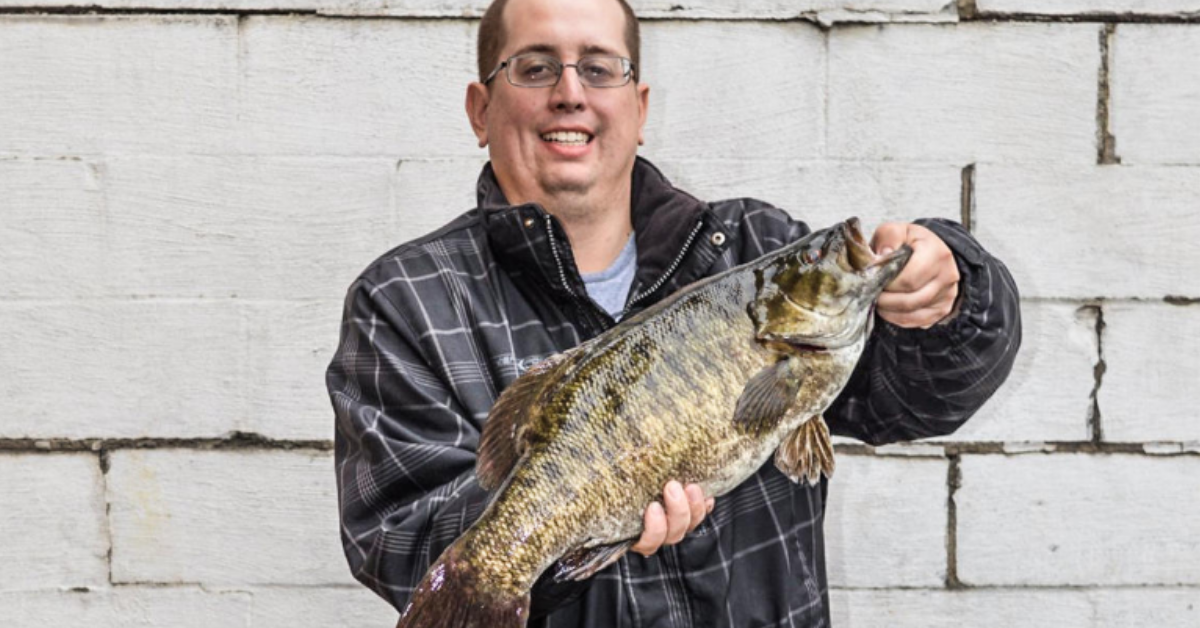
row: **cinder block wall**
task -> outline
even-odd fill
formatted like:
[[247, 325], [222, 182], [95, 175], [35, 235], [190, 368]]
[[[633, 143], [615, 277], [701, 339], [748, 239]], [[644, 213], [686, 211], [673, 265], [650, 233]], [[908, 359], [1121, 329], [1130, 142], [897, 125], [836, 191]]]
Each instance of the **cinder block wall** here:
[[[331, 454], [332, 418], [322, 374], [335, 345], [343, 290], [364, 265], [392, 245], [424, 233], [473, 205], [473, 182], [486, 155], [476, 147], [462, 111], [481, 0], [0, 0], [0, 626], [389, 626], [395, 613], [351, 580], [340, 553]], [[1200, 309], [1200, 3], [1195, 0], [757, 0], [738, 2], [644, 0], [644, 73], [652, 100], [645, 150], [679, 185], [707, 198], [752, 195], [776, 202], [818, 227], [852, 214], [868, 221], [935, 215], [961, 219], [1010, 266], [1022, 290], [1026, 327], [1023, 353], [1007, 387], [960, 433], [938, 441], [873, 449], [843, 441], [827, 523], [834, 616], [839, 627], [1200, 626]]]

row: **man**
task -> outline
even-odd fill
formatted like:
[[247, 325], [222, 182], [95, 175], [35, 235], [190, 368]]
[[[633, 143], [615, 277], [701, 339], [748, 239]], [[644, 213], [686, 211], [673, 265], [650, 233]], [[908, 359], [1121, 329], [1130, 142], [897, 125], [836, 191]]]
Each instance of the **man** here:
[[[492, 159], [478, 180], [478, 207], [438, 231], [388, 252], [364, 271], [347, 296], [341, 341], [327, 378], [337, 417], [336, 452], [344, 545], [354, 575], [401, 610], [430, 563], [479, 516], [489, 498], [474, 479], [475, 451], [489, 408], [500, 392], [531, 364], [588, 339], [691, 282], [748, 261], [806, 234], [809, 228], [763, 202], [745, 199], [708, 205], [672, 187], [652, 165], [636, 156], [648, 110], [648, 86], [639, 80], [638, 22], [624, 0], [498, 0], [483, 17], [479, 39], [480, 81], [468, 86], [466, 108], [475, 135]], [[631, 554], [584, 583], [552, 584], [545, 578], [534, 588], [531, 626], [822, 626], [830, 621], [821, 528], [826, 488], [792, 484], [770, 464], [716, 503], [696, 487], [670, 482], [644, 515], [645, 531]], [[959, 226], [945, 221], [884, 225], [873, 236], [877, 252], [909, 243], [915, 255], [878, 303], [879, 322], [850, 384], [826, 414], [831, 430], [875, 444], [949, 433], [967, 419], [1006, 378], [1019, 343], [1019, 310], [1009, 273]]]

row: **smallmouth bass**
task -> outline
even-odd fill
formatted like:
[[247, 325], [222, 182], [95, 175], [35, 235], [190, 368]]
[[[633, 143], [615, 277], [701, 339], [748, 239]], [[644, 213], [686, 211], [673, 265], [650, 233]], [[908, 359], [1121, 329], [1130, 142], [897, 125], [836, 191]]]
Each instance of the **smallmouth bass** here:
[[691, 284], [597, 337], [536, 365], [504, 390], [489, 414], [478, 450], [477, 475], [480, 485], [495, 492], [485, 512], [429, 569], [401, 616], [398, 628], [518, 628], [527, 624], [532, 584], [553, 565], [555, 580], [586, 579], [619, 559], [640, 538], [644, 512], [669, 480], [699, 484], [707, 496], [723, 496], [751, 476], [774, 453], [776, 466], [792, 480], [813, 483], [833, 472], [833, 449], [822, 413], [843, 389], [862, 352], [871, 329], [875, 299], [912, 256], [907, 245], [887, 256], [874, 255], [854, 218], [743, 265]]

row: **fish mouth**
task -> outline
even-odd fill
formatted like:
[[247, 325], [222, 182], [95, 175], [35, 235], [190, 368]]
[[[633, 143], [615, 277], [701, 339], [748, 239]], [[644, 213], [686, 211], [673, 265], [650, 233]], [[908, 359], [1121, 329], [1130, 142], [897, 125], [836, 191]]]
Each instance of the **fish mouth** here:
[[841, 246], [845, 246], [845, 260], [848, 266], [847, 270], [860, 274], [877, 275], [881, 272], [888, 277], [889, 282], [899, 272], [911, 257], [912, 249], [906, 244], [886, 255], [876, 254], [863, 234], [858, 217], [851, 217], [839, 225], [837, 232], [841, 237], [831, 239], [830, 246], [835, 249]]
[[861, 230], [861, 224], [857, 217], [851, 217], [840, 225], [846, 247], [847, 258], [852, 272], [861, 272], [867, 269], [872, 263], [876, 261], [877, 257], [866, 240]]

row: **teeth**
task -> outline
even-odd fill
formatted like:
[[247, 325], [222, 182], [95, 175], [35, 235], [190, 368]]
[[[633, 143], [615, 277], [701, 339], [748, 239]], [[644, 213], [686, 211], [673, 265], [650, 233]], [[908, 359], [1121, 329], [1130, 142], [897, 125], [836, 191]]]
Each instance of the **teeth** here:
[[542, 140], [565, 144], [578, 145], [582, 145], [587, 143], [591, 137], [588, 134], [580, 132], [559, 131], [557, 132], [552, 132], [541, 135]]

